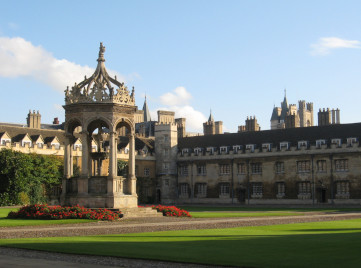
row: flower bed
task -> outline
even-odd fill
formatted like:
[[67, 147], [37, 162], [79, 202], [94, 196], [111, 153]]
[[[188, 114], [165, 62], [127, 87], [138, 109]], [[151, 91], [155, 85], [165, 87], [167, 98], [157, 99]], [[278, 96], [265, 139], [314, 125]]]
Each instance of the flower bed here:
[[191, 217], [191, 216], [188, 211], [180, 209], [174, 206], [153, 205], [149, 206], [153, 208], [153, 209], [157, 209], [158, 212], [162, 212], [163, 214], [163, 216], [178, 217]]
[[89, 209], [82, 207], [78, 205], [70, 207], [52, 206], [35, 204], [21, 207], [18, 212], [11, 212], [8, 214], [8, 218], [36, 219], [46, 219], [50, 220], [63, 219], [84, 219], [101, 220], [105, 220], [110, 221], [119, 219], [123, 216], [120, 211], [118, 212], [114, 212], [107, 209]]

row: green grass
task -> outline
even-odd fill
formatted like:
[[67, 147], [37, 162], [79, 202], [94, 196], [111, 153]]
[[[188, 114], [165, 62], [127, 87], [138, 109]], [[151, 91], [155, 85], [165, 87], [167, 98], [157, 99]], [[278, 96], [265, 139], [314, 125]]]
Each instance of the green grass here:
[[254, 267], [360, 267], [361, 263], [361, 219], [340, 221], [264, 226], [231, 228], [227, 229], [195, 230], [110, 235], [77, 237], [60, 237], [17, 239], [6, 239], [0, 240], [0, 246], [5, 246], [40, 250], [78, 254], [86, 254], [160, 260], [209, 264]]
[[17, 209], [11, 208], [13, 209], [5, 208], [0, 208], [0, 227], [6, 227], [27, 226], [45, 225], [64, 224], [72, 224], [79, 223], [96, 222], [96, 220], [78, 219], [73, 219], [53, 220], [49, 220], [27, 219], [10, 219], [6, 218], [9, 212], [19, 210]]
[[238, 207], [234, 206], [230, 207], [219, 207], [199, 206], [182, 206], [179, 208], [189, 211], [189, 212], [214, 211], [214, 212], [219, 211], [225, 212], [226, 211], [236, 211], [240, 212], [253, 211], [270, 212], [277, 211], [300, 212], [342, 212], [361, 211], [361, 207], [347, 208], [311, 208], [313, 207], [307, 208], [289, 208], [279, 207], [281, 208], [274, 207], [270, 208], [264, 207]]
[[191, 216], [194, 218], [222, 218], [243, 217], [261, 217], [280, 216], [301, 216], [305, 214], [301, 213], [286, 212], [280, 211], [282, 212], [190, 212]]

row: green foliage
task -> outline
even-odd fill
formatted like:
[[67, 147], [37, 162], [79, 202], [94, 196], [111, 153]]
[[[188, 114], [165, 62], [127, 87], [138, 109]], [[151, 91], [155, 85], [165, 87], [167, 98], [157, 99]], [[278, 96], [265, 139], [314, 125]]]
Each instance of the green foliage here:
[[32, 203], [30, 204], [46, 202], [46, 193], [49, 192], [52, 187], [61, 183], [62, 173], [62, 161], [59, 157], [33, 154], [25, 154], [10, 150], [0, 150], [0, 206]]
[[117, 162], [117, 175], [120, 176], [127, 177], [128, 173], [128, 163], [127, 161], [119, 160]]

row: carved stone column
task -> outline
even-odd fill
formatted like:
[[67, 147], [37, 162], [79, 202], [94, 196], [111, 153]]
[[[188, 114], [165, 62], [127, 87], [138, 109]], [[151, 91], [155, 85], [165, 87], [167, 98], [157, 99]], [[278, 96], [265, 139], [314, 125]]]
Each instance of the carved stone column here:
[[117, 152], [116, 136], [116, 132], [110, 132], [110, 139], [109, 143], [110, 147], [109, 156], [109, 178], [115, 178], [117, 175], [117, 157], [116, 150]]
[[135, 137], [134, 133], [132, 133], [128, 135], [129, 139], [129, 160], [128, 164], [129, 174], [128, 183], [129, 187], [129, 191], [131, 195], [136, 195], [136, 186], [135, 167]]
[[65, 140], [64, 157], [64, 177], [67, 179], [69, 179], [71, 176], [70, 159], [71, 155], [71, 143], [69, 135], [68, 137], [67, 135]]
[[89, 151], [88, 144], [89, 134], [87, 131], [83, 131], [81, 132], [82, 150], [82, 162], [81, 173], [81, 177], [86, 178], [90, 177], [89, 176], [89, 158], [88, 160]]

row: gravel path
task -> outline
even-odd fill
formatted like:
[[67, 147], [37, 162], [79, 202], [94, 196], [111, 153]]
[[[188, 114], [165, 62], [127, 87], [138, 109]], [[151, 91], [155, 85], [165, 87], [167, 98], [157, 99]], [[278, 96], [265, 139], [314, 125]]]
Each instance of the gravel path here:
[[[122, 219], [116, 222], [101, 222], [81, 224], [65, 225], [37, 226], [15, 227], [6, 227], [0, 228], [0, 239], [35, 237], [66, 236], [98, 235], [103, 234], [118, 234], [127, 233], [150, 232], [172, 230], [206, 229], [219, 228], [227, 228], [243, 226], [255, 226], [281, 224], [312, 222], [340, 220], [361, 218], [361, 213], [309, 213], [302, 216], [243, 218], [214, 218], [210, 219], [176, 218], [134, 218]], [[107, 266], [130, 267], [211, 267], [207, 266], [154, 261], [95, 256], [90, 256], [66, 254], [42, 252], [38, 251], [6, 248], [0, 246], [0, 267], [8, 267], [2, 265], [2, 261], [9, 259], [9, 264], [13, 267], [34, 267], [32, 266], [15, 266], [11, 261], [20, 261], [19, 257], [34, 259], [37, 263], [46, 261], [46, 265], [36, 267], [44, 267], [53, 266], [53, 268], [62, 267], [103, 267]], [[84, 264], [88, 264], [88, 266], [81, 266]], [[65, 261], [69, 264], [61, 263]]]

